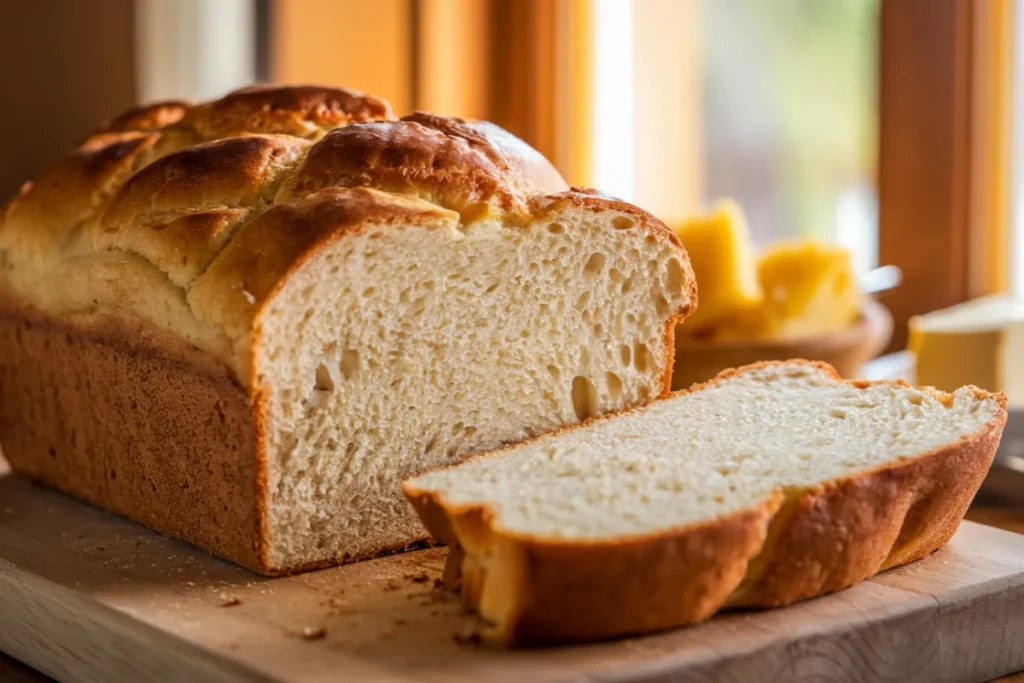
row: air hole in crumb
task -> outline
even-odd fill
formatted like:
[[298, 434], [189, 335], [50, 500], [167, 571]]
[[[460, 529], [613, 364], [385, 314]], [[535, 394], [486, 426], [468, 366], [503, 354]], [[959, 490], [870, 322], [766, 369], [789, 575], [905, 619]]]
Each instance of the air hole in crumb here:
[[648, 234], [645, 238], [645, 242], [650, 245], [653, 245], [657, 243], [657, 237], [653, 234]]
[[847, 415], [846, 411], [837, 408], [831, 409], [831, 416], [838, 419], [846, 419]]
[[924, 398], [919, 394], [914, 394], [909, 397], [908, 400], [912, 405], [922, 405]]
[[633, 352], [634, 358], [635, 368], [641, 372], [646, 372], [654, 366], [654, 359], [652, 354], [646, 345], [638, 342], [634, 346]]
[[334, 390], [335, 385], [328, 366], [326, 362], [321, 362], [318, 366], [315, 373], [315, 390], [329, 392]]
[[617, 268], [613, 268], [609, 270], [609, 277], [612, 283], [616, 283], [620, 282], [623, 277], [622, 273]]
[[618, 399], [622, 392], [622, 380], [615, 372], [606, 372], [606, 384], [608, 389], [609, 395], [612, 399]]
[[594, 416], [596, 412], [596, 406], [597, 400], [596, 389], [592, 381], [588, 378], [584, 376], [577, 376], [573, 379], [572, 386], [572, 399], [575, 413], [578, 419], [582, 421]]
[[631, 228], [636, 224], [632, 220], [624, 216], [618, 216], [612, 219], [612, 224], [613, 228], [622, 230]]
[[496, 282], [487, 287], [487, 288], [484, 293], [491, 293], [495, 291], [498, 287], [500, 283]]
[[671, 291], [681, 291], [683, 279], [681, 263], [676, 259], [670, 259], [667, 266], [666, 288]]
[[630, 347], [626, 344], [621, 344], [619, 348], [620, 357], [622, 362], [623, 366], [628, 366], [631, 364], [632, 356], [632, 352]]
[[622, 283], [621, 288], [621, 294], [624, 295], [628, 294], [632, 289], [635, 284], [636, 276], [632, 275]]
[[553, 379], [557, 381], [560, 379], [560, 372], [559, 368], [553, 365], [548, 365], [547, 370]]
[[427, 453], [433, 452], [437, 447], [439, 442], [440, 436], [440, 432], [433, 435], [424, 448], [424, 452]]
[[543, 450], [544, 455], [550, 460], [554, 460], [556, 456], [557, 452], [554, 446], [546, 446]]
[[734, 472], [734, 467], [727, 465], [722, 465], [716, 468], [715, 468], [717, 472], [723, 476], [727, 476]]
[[655, 300], [657, 312], [660, 317], [667, 317], [670, 311], [670, 305], [666, 298], [661, 294], [659, 293]]
[[590, 291], [583, 291], [578, 298], [575, 304], [575, 310], [582, 311], [586, 308], [589, 303], [590, 297]]
[[358, 376], [359, 373], [360, 363], [358, 351], [351, 349], [345, 349], [342, 354], [340, 368], [343, 376], [346, 380], [350, 380]]
[[365, 289], [362, 294], [363, 298], [372, 296], [375, 291], [375, 287], [372, 286]]
[[552, 234], [561, 234], [565, 232], [565, 227], [558, 223], [552, 223], [547, 226], [547, 231]]
[[605, 257], [602, 253], [595, 252], [590, 257], [584, 267], [584, 274], [590, 277], [594, 277], [600, 273], [603, 269], [606, 261]]

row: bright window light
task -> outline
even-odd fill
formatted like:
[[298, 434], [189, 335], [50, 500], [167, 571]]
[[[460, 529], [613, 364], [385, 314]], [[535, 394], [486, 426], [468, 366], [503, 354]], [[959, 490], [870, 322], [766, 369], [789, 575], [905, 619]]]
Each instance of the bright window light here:
[[633, 200], [633, 41], [632, 0], [597, 0], [595, 8], [595, 76], [594, 175], [596, 188], [606, 193], [628, 201]]

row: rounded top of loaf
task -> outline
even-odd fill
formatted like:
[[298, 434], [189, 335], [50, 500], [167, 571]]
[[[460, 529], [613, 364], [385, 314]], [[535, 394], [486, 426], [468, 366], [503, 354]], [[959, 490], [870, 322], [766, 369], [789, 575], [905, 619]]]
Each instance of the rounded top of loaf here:
[[507, 211], [521, 207], [522, 199], [529, 194], [565, 191], [568, 186], [551, 164], [535, 150], [494, 124], [418, 112], [398, 120], [360, 123], [334, 129], [312, 148], [297, 172], [282, 189], [280, 199], [291, 200], [330, 186], [369, 186], [393, 192], [418, 196], [464, 213], [494, 202]]
[[[247, 300], [246, 315], [223, 311], [223, 306], [236, 305], [245, 283], [260, 282], [259, 291], [273, 291], [272, 283], [285, 279], [313, 235], [351, 230], [351, 221], [337, 218], [377, 211], [381, 220], [437, 222], [437, 211], [464, 223], [485, 218], [521, 224], [531, 220], [550, 220], [559, 211], [630, 215], [629, 225], [653, 232], [682, 249], [671, 231], [653, 216], [622, 202], [572, 190], [550, 162], [519, 138], [493, 124], [419, 112], [397, 119], [385, 100], [351, 90], [306, 85], [256, 86], [240, 89], [210, 102], [165, 101], [137, 107], [104, 122], [70, 153], [24, 187], [0, 210], [0, 279], [9, 291], [37, 308], [59, 315], [83, 301], [129, 311], [217, 354], [246, 347], [248, 333], [263, 302]], [[146, 308], [147, 296], [128, 304], [75, 292], [62, 295], [62, 267], [89, 271], [87, 259], [100, 257], [145, 274], [147, 282], [161, 282], [160, 300], [184, 307], [184, 319], [194, 318], [195, 330], [183, 330], [179, 317], [171, 330], [165, 308]], [[252, 235], [276, 231], [266, 245], [296, 244], [281, 251], [292, 259], [267, 258], [237, 259], [236, 239], [253, 253]], [[333, 188], [375, 190], [375, 195], [322, 191]], [[233, 357], [224, 359], [242, 376], [246, 362]], [[691, 305], [696, 297], [691, 277], [687, 279]], [[217, 263], [233, 254], [232, 266]], [[337, 212], [324, 207], [338, 202]]]

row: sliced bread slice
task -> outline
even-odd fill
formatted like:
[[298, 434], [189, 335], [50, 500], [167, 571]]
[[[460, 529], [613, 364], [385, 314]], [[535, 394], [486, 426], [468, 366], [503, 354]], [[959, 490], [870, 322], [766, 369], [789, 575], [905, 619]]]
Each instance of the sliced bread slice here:
[[434, 537], [453, 545], [448, 568], [460, 574], [463, 602], [478, 614], [478, 634], [487, 641], [518, 644], [587, 640], [655, 630], [701, 621], [727, 606], [780, 606], [849, 586], [887, 568], [919, 559], [939, 548], [952, 536], [991, 463], [1006, 420], [1005, 398], [969, 386], [950, 393], [889, 382], [842, 381], [830, 366], [804, 360], [749, 365], [647, 406], [557, 432], [406, 481], [403, 490]]

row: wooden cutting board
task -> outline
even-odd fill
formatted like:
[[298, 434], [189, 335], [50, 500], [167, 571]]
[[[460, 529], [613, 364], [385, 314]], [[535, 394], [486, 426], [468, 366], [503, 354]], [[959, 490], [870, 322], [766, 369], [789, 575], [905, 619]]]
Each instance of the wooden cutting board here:
[[889, 572], [846, 591], [779, 610], [727, 613], [696, 627], [593, 645], [514, 651], [489, 650], [458, 640], [468, 621], [455, 598], [433, 585], [442, 567], [445, 550], [425, 550], [282, 579], [262, 579], [196, 549], [12, 476], [0, 477], [0, 649], [61, 681], [122, 681], [421, 681], [746, 681], [984, 681], [1024, 668], [1024, 536], [966, 522], [949, 546], [926, 560]]

